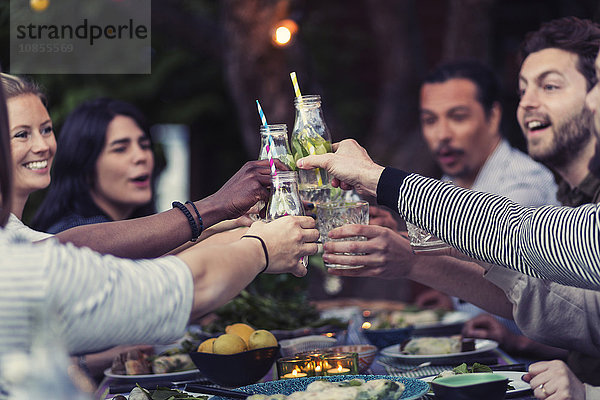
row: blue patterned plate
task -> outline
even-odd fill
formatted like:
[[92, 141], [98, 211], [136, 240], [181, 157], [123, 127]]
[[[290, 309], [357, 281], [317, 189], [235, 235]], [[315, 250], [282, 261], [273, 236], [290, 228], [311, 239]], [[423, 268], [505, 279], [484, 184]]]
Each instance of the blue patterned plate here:
[[[384, 379], [402, 382], [405, 386], [405, 390], [402, 394], [401, 399], [406, 400], [411, 400], [418, 399], [427, 393], [429, 389], [429, 384], [425, 382], [412, 378], [400, 377], [385, 375], [346, 375], [342, 376], [327, 376], [315, 377], [297, 378], [273, 381], [240, 387], [238, 390], [253, 394], [263, 394], [270, 395], [279, 393], [287, 395], [297, 391], [303, 391], [311, 382], [321, 379], [332, 381], [342, 381], [354, 379], [362, 379], [366, 381], [377, 379]], [[210, 400], [227, 400], [224, 398], [215, 396]]]

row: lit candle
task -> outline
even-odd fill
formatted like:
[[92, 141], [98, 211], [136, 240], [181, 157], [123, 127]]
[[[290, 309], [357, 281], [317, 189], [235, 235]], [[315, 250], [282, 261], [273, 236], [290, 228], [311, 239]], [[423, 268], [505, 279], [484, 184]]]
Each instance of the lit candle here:
[[305, 377], [308, 375], [305, 373], [301, 372], [297, 369], [293, 369], [291, 373], [284, 374], [282, 378], [294, 378]]
[[334, 375], [337, 374], [345, 374], [351, 371], [350, 370], [349, 368], [342, 367], [342, 365], [338, 364], [338, 367], [327, 370], [327, 373], [330, 374]]

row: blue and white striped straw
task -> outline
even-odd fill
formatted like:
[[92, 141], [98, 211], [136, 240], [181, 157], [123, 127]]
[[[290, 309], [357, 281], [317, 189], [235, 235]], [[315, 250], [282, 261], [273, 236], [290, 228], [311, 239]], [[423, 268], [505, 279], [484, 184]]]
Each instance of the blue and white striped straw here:
[[[277, 177], [277, 172], [272, 155], [272, 147], [275, 146], [271, 135], [269, 133], [268, 138], [268, 143], [266, 144], [266, 148], [270, 166], [271, 168], [271, 173], [273, 177]], [[256, 102], [260, 118], [263, 125], [266, 129], [268, 134], [269, 131], [266, 118], [257, 98]]]

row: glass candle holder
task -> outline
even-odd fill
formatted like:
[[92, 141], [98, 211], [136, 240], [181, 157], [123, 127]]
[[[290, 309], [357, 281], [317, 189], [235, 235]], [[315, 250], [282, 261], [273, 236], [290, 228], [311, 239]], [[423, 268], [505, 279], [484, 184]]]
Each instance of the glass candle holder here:
[[346, 375], [354, 375], [358, 374], [358, 353], [345, 353], [337, 352], [335, 353], [326, 353], [322, 359], [322, 363], [323, 375], [327, 376]]
[[281, 358], [276, 361], [277, 367], [278, 379], [284, 379], [297, 378], [311, 376], [315, 376], [315, 368], [313, 358], [306, 356], [296, 356], [294, 357], [289, 357]]
[[311, 367], [314, 372], [314, 376], [324, 376], [323, 364], [323, 360], [324, 354], [321, 350], [314, 350], [312, 351], [308, 351], [296, 354], [298, 356], [305, 357], [309, 357], [311, 360]]

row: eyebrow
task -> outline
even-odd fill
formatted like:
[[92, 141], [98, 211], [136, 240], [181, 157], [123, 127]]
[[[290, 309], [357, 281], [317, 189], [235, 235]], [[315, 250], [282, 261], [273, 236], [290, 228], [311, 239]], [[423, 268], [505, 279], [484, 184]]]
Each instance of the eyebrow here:
[[[548, 75], [553, 74], [557, 74], [561, 76], [562, 77], [564, 77], [564, 75], [561, 71], [553, 69], [551, 70], [545, 71], [533, 79], [538, 82], [539, 82], [546, 78]], [[519, 74], [519, 81], [523, 81], [527, 82], [527, 80], [523, 75]]]
[[119, 139], [115, 140], [108, 145], [111, 146], [124, 144], [127, 144], [131, 142], [132, 141], [128, 138], [122, 138], [124, 139]]
[[[13, 131], [19, 129], [29, 129], [32, 127], [29, 125], [19, 125], [10, 129], [10, 131]], [[43, 126], [48, 124], [52, 124], [52, 120], [50, 119], [48, 119], [40, 124], [40, 126]]]

